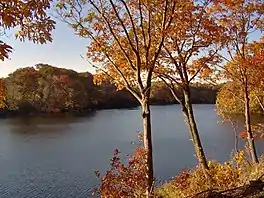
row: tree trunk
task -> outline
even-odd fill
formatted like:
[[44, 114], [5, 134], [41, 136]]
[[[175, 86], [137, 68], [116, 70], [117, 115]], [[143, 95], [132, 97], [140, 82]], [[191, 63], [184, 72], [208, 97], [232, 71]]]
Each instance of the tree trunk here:
[[237, 128], [236, 124], [233, 122], [232, 118], [229, 118], [229, 122], [230, 122], [233, 129], [234, 135], [234, 140], [235, 138], [234, 143], [234, 148], [236, 153], [238, 153], [238, 141]]
[[142, 111], [143, 129], [143, 139], [144, 147], [146, 152], [147, 158], [147, 176], [148, 182], [147, 186], [146, 195], [147, 197], [151, 197], [152, 193], [153, 185], [153, 178], [154, 180], [153, 173], [153, 166], [152, 147], [152, 140], [151, 121], [150, 106], [149, 102], [149, 98], [145, 99], [143, 99], [142, 104]]
[[202, 145], [196, 123], [193, 111], [192, 105], [190, 99], [190, 92], [189, 88], [188, 88], [183, 91], [184, 97], [184, 103], [183, 112], [187, 119], [189, 129], [191, 137], [193, 142], [195, 153], [199, 163], [202, 167], [206, 176], [207, 176], [207, 170], [209, 169], [204, 151]]
[[248, 91], [247, 80], [244, 85], [244, 104], [245, 122], [247, 135], [247, 139], [249, 148], [249, 153], [250, 151], [251, 158], [253, 162], [258, 163], [258, 158], [257, 156], [255, 144], [253, 138], [251, 127], [250, 109], [249, 102], [250, 104], [249, 94], [248, 96]]

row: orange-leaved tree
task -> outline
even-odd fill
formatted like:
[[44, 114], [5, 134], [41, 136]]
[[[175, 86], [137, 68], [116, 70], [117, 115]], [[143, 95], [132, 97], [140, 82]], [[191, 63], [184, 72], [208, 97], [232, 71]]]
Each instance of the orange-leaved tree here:
[[264, 110], [263, 101], [264, 94], [263, 96], [264, 83], [263, 79], [264, 71], [264, 60], [263, 58], [264, 40], [250, 42], [246, 47], [246, 59], [243, 60], [243, 63], [239, 63], [239, 60], [235, 56], [234, 60], [224, 67], [229, 70], [222, 72], [222, 76], [228, 80], [225, 84], [220, 90], [217, 96], [217, 109], [219, 114], [223, 117], [229, 116], [233, 116], [237, 114], [242, 114], [244, 111], [244, 92], [241, 88], [241, 72], [242, 66], [247, 67], [247, 71], [249, 91], [250, 105], [250, 113], [263, 113]]
[[[219, 35], [221, 39], [226, 39], [225, 50], [218, 54], [222, 57], [223, 63], [227, 66], [221, 67], [226, 72], [233, 76], [231, 80], [239, 80], [241, 88], [243, 89], [244, 111], [246, 131], [248, 135], [247, 136], [248, 143], [251, 157], [253, 162], [258, 162], [258, 160], [255, 145], [252, 136], [250, 113], [249, 98], [249, 79], [250, 71], [249, 64], [247, 64], [247, 53], [246, 49], [250, 39], [250, 35], [255, 32], [263, 29], [264, 25], [264, 2], [261, 0], [217, 0], [213, 1], [214, 5], [210, 8], [211, 14], [215, 19], [225, 30], [225, 34]], [[228, 70], [231, 68], [235, 71], [234, 73]]]
[[262, 110], [263, 112], [264, 110], [263, 97], [264, 82], [263, 78], [264, 74], [264, 37], [263, 35], [259, 42], [255, 42], [251, 43], [247, 46], [247, 62], [250, 68], [250, 71], [253, 71], [253, 74], [251, 74], [250, 79], [251, 86], [253, 90], [253, 94]]
[[148, 180], [148, 186], [146, 191], [147, 197], [150, 196], [153, 184], [153, 170], [151, 126], [150, 103], [150, 95], [153, 73], [165, 39], [172, 21], [176, 2], [175, 0], [162, 0], [158, 1], [142, 0], [103, 0], [97, 1], [89, 0], [85, 1], [79, 0], [60, 0], [57, 5], [58, 14], [62, 20], [70, 25], [75, 30], [76, 34], [82, 37], [87, 38], [89, 43], [87, 53], [88, 59], [94, 64], [98, 63], [96, 68], [99, 74], [95, 80], [100, 83], [103, 79], [105, 75], [120, 88], [125, 88], [131, 92], [141, 105], [142, 109], [143, 133], [143, 142], [147, 155], [146, 159], [147, 167], [147, 171], [146, 176]]
[[164, 49], [160, 59], [159, 60], [159, 66], [155, 71], [156, 75], [169, 87], [174, 97], [181, 105], [183, 113], [186, 118], [194, 148], [196, 156], [205, 173], [208, 168], [205, 154], [203, 149], [194, 115], [193, 109], [190, 98], [191, 95], [190, 90], [190, 84], [196, 80], [202, 80], [212, 73], [213, 65], [218, 61], [216, 53], [220, 46], [219, 34], [221, 34], [221, 29], [210, 17], [210, 16], [206, 10], [210, 4], [210, 1], [205, 0], [198, 3], [191, 0], [183, 0], [178, 6], [174, 16], [171, 28], [171, 33], [164, 43]]
[[[48, 41], [52, 41], [51, 33], [55, 26], [55, 22], [48, 16], [47, 11], [50, 8], [52, 0], [0, 0], [0, 35], [1, 37], [5, 36], [7, 31], [11, 29], [16, 29], [15, 37], [23, 41], [27, 38], [29, 40], [34, 42], [43, 44]], [[6, 43], [0, 38], [0, 60], [4, 61], [4, 59], [8, 58], [12, 50], [12, 47]]]
[[[259, 41], [255, 41], [246, 45], [245, 48], [246, 55], [244, 59], [241, 60], [239, 56], [234, 56], [234, 59], [225, 66], [225, 71], [224, 76], [228, 81], [221, 89], [217, 96], [217, 109], [219, 114], [225, 119], [231, 119], [234, 115], [242, 113], [245, 111], [244, 104], [244, 98], [243, 79], [241, 75], [246, 66], [248, 85], [248, 95], [250, 100], [249, 103], [249, 113], [253, 114], [256, 113], [263, 113], [263, 91], [264, 79], [263, 81], [264, 69], [263, 59], [264, 51], [264, 44], [263, 39]], [[253, 133], [263, 131], [263, 127], [257, 123], [250, 123], [251, 125], [252, 137], [254, 140], [258, 133], [255, 134]], [[248, 133], [244, 131], [241, 136], [246, 138], [248, 137]]]

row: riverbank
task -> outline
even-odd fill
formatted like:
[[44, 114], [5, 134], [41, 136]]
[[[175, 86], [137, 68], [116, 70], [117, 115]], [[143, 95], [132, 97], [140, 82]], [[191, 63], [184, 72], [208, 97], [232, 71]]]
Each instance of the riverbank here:
[[[41, 108], [37, 108], [32, 106], [28, 100], [26, 103], [18, 103], [16, 108], [10, 107], [7, 104], [7, 108], [0, 109], [0, 118], [12, 117], [27, 116], [42, 116], [68, 114], [77, 115], [88, 114], [92, 112], [100, 110], [113, 109], [132, 109], [137, 108], [141, 105], [134, 99], [128, 91], [124, 90], [119, 91], [115, 90], [111, 90], [108, 95], [107, 92], [99, 98], [96, 98], [89, 106], [81, 108], [76, 108], [74, 107], [65, 109], [55, 108], [49, 108], [49, 110]], [[215, 104], [216, 96], [216, 92], [217, 91], [213, 90], [194, 87], [192, 89], [193, 94], [191, 98], [192, 104]], [[153, 106], [164, 106], [178, 104], [178, 102], [171, 96], [169, 91], [166, 90], [167, 97], [158, 98], [161, 93], [153, 93], [151, 99], [150, 104]], [[164, 86], [163, 89], [167, 89]], [[156, 92], [155, 88], [153, 92]]]
[[244, 151], [238, 151], [231, 160], [224, 163], [220, 163], [215, 161], [209, 161], [209, 169], [208, 174], [210, 178], [210, 182], [204, 175], [202, 169], [198, 166], [192, 170], [183, 171], [174, 177], [172, 181], [166, 183], [161, 187], [156, 189], [156, 193], [157, 197], [162, 198], [182, 198], [186, 197], [201, 198], [216, 198], [214, 197], [223, 198], [259, 198], [264, 197], [264, 161], [263, 157], [264, 156], [260, 157], [260, 161], [258, 164], [250, 162], [246, 157]]
[[[139, 102], [134, 98], [130, 92], [125, 89], [119, 89], [109, 81], [98, 84], [94, 84], [94, 75], [87, 72], [81, 73], [71, 70], [56, 67], [45, 64], [39, 64], [34, 67], [21, 68], [12, 73], [1, 81], [6, 89], [0, 105], [5, 108], [0, 113], [0, 117], [18, 115], [47, 114], [90, 111], [106, 109], [111, 109], [134, 108], [139, 106]], [[216, 86], [211, 86], [208, 84], [193, 84], [191, 87], [191, 102], [194, 104], [215, 104], [217, 91], [220, 89]], [[166, 85], [161, 82], [154, 82], [152, 86], [150, 101], [151, 105], [161, 105], [178, 104]], [[178, 94], [181, 95], [180, 91]]]
[[[208, 168], [206, 177], [203, 168], [197, 165], [194, 169], [187, 169], [179, 173], [170, 181], [166, 182], [160, 186], [156, 183], [153, 187], [154, 194], [154, 198], [243, 198], [259, 198], [264, 196], [264, 160], [263, 156], [259, 158], [259, 163], [254, 163], [248, 160], [246, 152], [242, 150], [234, 153], [232, 159], [223, 163], [212, 161], [208, 161]], [[106, 197], [121, 197], [117, 195], [122, 195], [125, 197], [144, 197], [145, 191], [147, 184], [147, 178], [142, 177], [147, 169], [145, 162], [144, 147], [137, 147], [128, 158], [129, 163], [125, 163], [121, 160], [118, 149], [115, 151], [110, 168], [105, 176], [99, 177], [101, 184], [97, 193]]]

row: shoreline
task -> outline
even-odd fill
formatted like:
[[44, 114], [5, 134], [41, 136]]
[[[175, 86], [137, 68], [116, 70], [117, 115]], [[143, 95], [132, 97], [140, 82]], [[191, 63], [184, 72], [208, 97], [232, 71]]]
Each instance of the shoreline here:
[[[0, 110], [0, 119], [3, 119], [17, 117], [25, 117], [23, 116], [30, 117], [37, 116], [41, 117], [50, 116], [59, 116], [68, 115], [79, 116], [94, 113], [98, 111], [107, 110], [134, 110], [140, 107], [140, 105], [132, 105], [130, 106], [116, 106], [101, 108], [90, 108], [78, 110], [79, 109], [73, 109], [65, 110], [54, 112], [47, 112], [27, 111], [11, 110], [3, 109], [5, 110]], [[151, 106], [166, 106], [179, 105], [179, 103], [169, 103], [165, 104], [161, 103], [162, 104], [153, 103], [155, 104], [151, 104]], [[215, 105], [215, 103], [192, 103], [195, 105]]]

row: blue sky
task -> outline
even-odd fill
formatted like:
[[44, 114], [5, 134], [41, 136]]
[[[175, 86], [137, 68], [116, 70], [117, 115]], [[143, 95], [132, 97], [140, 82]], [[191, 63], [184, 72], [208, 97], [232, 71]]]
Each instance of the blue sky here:
[[[61, 67], [75, 70], [79, 72], [83, 72], [88, 71], [94, 74], [94, 68], [91, 67], [88, 62], [84, 60], [81, 56], [85, 57], [86, 51], [86, 46], [88, 45], [89, 41], [86, 39], [81, 38], [75, 35], [72, 29], [65, 24], [57, 20], [56, 28], [53, 33], [53, 41], [54, 42], [42, 45], [32, 43], [27, 41], [25, 42], [21, 42], [13, 37], [10, 32], [10, 37], [1, 38], [2, 40], [10, 45], [14, 48], [13, 52], [10, 57], [10, 60], [0, 61], [0, 77], [6, 77], [10, 73], [14, 71], [19, 68], [24, 67], [33, 66], [39, 63], [44, 63], [52, 65], [57, 67]], [[252, 35], [251, 40], [258, 40], [261, 34], [259, 32]]]
[[0, 38], [5, 42], [10, 45], [14, 48], [13, 52], [10, 56], [10, 60], [0, 61], [0, 77], [4, 77], [17, 69], [22, 67], [33, 66], [39, 63], [46, 63], [54, 66], [66, 68], [75, 70], [81, 72], [87, 71], [94, 72], [94, 69], [90, 66], [88, 62], [81, 58], [80, 54], [85, 57], [86, 49], [88, 43], [87, 39], [82, 39], [75, 35], [72, 29], [65, 24], [57, 20], [56, 28], [53, 32], [53, 42], [48, 44], [40, 45], [29, 42], [20, 42], [19, 40], [15, 40], [11, 33], [10, 33], [9, 37]]

